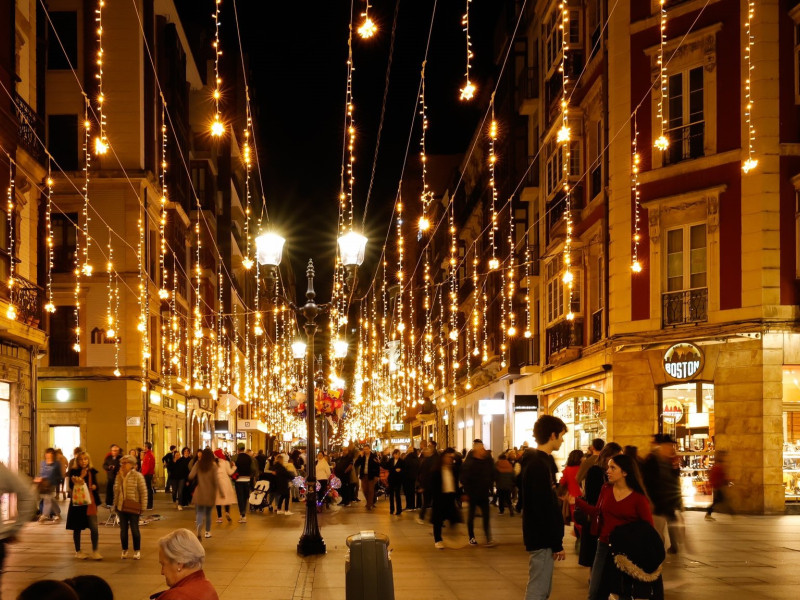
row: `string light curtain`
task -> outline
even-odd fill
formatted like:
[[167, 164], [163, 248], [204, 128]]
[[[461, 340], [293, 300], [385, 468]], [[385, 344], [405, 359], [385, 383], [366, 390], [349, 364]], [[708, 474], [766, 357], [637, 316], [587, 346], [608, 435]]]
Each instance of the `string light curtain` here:
[[9, 258], [9, 277], [7, 283], [9, 290], [9, 304], [6, 315], [8, 319], [15, 320], [17, 316], [15, 302], [15, 271], [14, 248], [15, 195], [15, 188], [14, 165], [10, 156], [8, 156], [9, 162], [9, 184], [7, 190], [7, 203], [6, 210], [8, 234], [8, 245], [7, 250]]
[[220, 110], [221, 92], [222, 80], [220, 76], [220, 59], [222, 52], [220, 41], [220, 16], [221, 0], [215, 0], [215, 11], [213, 15], [215, 33], [215, 37], [212, 46], [214, 49], [214, 60], [215, 86], [212, 94], [214, 103], [215, 112], [210, 129], [211, 136], [220, 137], [225, 133], [225, 126], [222, 120]]
[[742, 165], [743, 174], [748, 174], [758, 166], [758, 160], [754, 155], [754, 148], [756, 137], [756, 133], [752, 117], [754, 103], [752, 95], [752, 81], [754, 69], [754, 65], [752, 61], [752, 55], [755, 39], [752, 30], [752, 23], [755, 13], [755, 0], [749, 0], [747, 18], [745, 22], [745, 29], [746, 43], [744, 53], [745, 63], [747, 66], [747, 73], [745, 81], [745, 92], [744, 117], [748, 133], [748, 156]]
[[668, 78], [665, 60], [665, 53], [667, 22], [666, 0], [659, 0], [660, 6], [660, 32], [659, 53], [657, 63], [659, 67], [660, 88], [660, 92], [658, 108], [658, 117], [660, 129], [660, 134], [656, 139], [654, 143], [655, 148], [663, 152], [667, 150], [670, 144], [669, 140], [666, 135], [667, 125], [667, 116], [665, 110], [665, 102], [668, 92]]
[[462, 18], [462, 25], [465, 33], [466, 49], [466, 59], [465, 82], [464, 86], [460, 90], [460, 100], [465, 101], [469, 101], [474, 97], [477, 88], [474, 83], [470, 80], [471, 62], [473, 57], [472, 46], [469, 23], [470, 17], [470, 7], [472, 0], [466, 0], [466, 8], [465, 13]]
[[358, 29], [358, 33], [362, 39], [367, 39], [372, 38], [377, 32], [377, 26], [373, 20], [369, 16], [369, 10], [371, 7], [369, 0], [365, 0], [365, 10], [361, 15], [363, 19]]
[[570, 142], [571, 134], [569, 126], [568, 113], [569, 102], [567, 92], [569, 81], [567, 62], [569, 46], [568, 42], [570, 19], [570, 12], [565, 2], [561, 2], [560, 7], [562, 18], [559, 28], [561, 35], [562, 49], [561, 64], [559, 69], [562, 74], [562, 89], [561, 112], [562, 126], [557, 135], [557, 142], [561, 145], [562, 155], [562, 170], [564, 201], [565, 240], [563, 254], [564, 272], [562, 278], [563, 283], [567, 288], [567, 310], [566, 319], [571, 322], [574, 318], [572, 307], [574, 280], [571, 261], [573, 225], [572, 220], [572, 193], [569, 176], [570, 172]]
[[641, 201], [639, 185], [640, 157], [638, 150], [638, 139], [639, 135], [638, 124], [638, 112], [634, 110], [633, 121], [634, 134], [632, 145], [631, 178], [631, 194], [634, 207], [633, 259], [631, 265], [631, 269], [634, 273], [638, 273], [642, 271], [642, 266], [639, 259], [639, 250], [641, 238]]
[[51, 314], [55, 312], [55, 307], [53, 297], [52, 276], [54, 256], [54, 242], [52, 224], [52, 212], [54, 188], [54, 182], [51, 171], [52, 159], [48, 154], [48, 173], [46, 181], [47, 191], [47, 197], [45, 209], [46, 249], [47, 253], [46, 274], [46, 288], [47, 302], [45, 305], [45, 311]]
[[97, 105], [97, 118], [99, 131], [94, 143], [95, 153], [100, 156], [107, 153], [109, 146], [106, 134], [106, 116], [104, 110], [105, 97], [103, 87], [103, 68], [104, 60], [102, 15], [105, 4], [104, 0], [98, 0], [97, 8], [95, 10], [95, 15], [98, 50], [96, 56], [97, 71], [95, 75], [98, 84]]

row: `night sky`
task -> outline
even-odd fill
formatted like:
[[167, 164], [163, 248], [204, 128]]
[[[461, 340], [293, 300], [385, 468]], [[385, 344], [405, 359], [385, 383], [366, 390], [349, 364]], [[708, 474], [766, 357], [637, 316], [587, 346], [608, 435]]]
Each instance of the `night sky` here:
[[[255, 116], [256, 135], [270, 221], [274, 230], [287, 239], [284, 260], [291, 258], [301, 293], [305, 290], [304, 273], [308, 257], [318, 266], [317, 290], [320, 300], [329, 299], [336, 238], [337, 203], [342, 163], [348, 29], [351, 2], [344, 0], [285, 1], [265, 0], [236, 0], [243, 48], [251, 69], [248, 75]], [[361, 224], [372, 171], [395, 13], [398, 8], [389, 88], [375, 174], [363, 233], [369, 238], [366, 261], [359, 274], [362, 288], [371, 281], [386, 235], [399, 181], [416, 105], [421, 70], [434, 4], [434, 0], [374, 0], [369, 15], [380, 27], [377, 36], [367, 41], [353, 35], [356, 141], [355, 222]], [[487, 104], [486, 94], [464, 104], [458, 100], [465, 70], [465, 40], [461, 22], [466, 0], [438, 0], [426, 69], [426, 91], [429, 123], [427, 154], [463, 153]], [[471, 76], [482, 92], [492, 87], [493, 63], [491, 46], [496, 15], [502, 3], [495, 0], [473, 0], [471, 7], [471, 32], [475, 57]], [[177, 2], [188, 28], [212, 27], [213, 0], [186, 0]], [[225, 61], [240, 60], [232, 0], [223, 0], [222, 32]], [[411, 139], [406, 177], [419, 177], [419, 117]], [[353, 7], [357, 27], [365, 3], [356, 0]]]

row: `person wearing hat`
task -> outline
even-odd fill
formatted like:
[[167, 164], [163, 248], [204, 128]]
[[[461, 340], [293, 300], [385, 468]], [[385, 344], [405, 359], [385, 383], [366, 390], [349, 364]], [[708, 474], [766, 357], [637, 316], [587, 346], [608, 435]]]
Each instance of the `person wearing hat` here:
[[237, 444], [237, 454], [235, 460], [236, 471], [238, 476], [235, 482], [235, 486], [238, 508], [240, 515], [239, 523], [247, 523], [247, 514], [248, 498], [250, 493], [251, 481], [257, 480], [258, 470], [256, 459], [246, 453], [246, 445], [241, 442]]
[[653, 504], [653, 512], [654, 526], [664, 540], [669, 530], [670, 545], [669, 553], [677, 553], [679, 548], [680, 526], [677, 513], [682, 507], [680, 476], [680, 468], [673, 438], [667, 434], [655, 434], [653, 438], [653, 445], [650, 453], [646, 459], [642, 468], [642, 475], [646, 491]]
[[481, 439], [475, 439], [471, 450], [464, 461], [460, 478], [465, 493], [469, 500], [467, 523], [469, 541], [469, 545], [478, 545], [474, 532], [474, 523], [476, 508], [480, 508], [487, 546], [493, 546], [494, 542], [491, 536], [490, 526], [489, 497], [494, 481], [494, 463], [492, 457], [485, 448]]

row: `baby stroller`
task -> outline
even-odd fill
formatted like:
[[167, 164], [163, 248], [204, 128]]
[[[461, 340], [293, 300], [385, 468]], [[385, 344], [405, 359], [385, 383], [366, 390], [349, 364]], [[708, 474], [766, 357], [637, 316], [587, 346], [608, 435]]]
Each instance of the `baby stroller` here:
[[388, 470], [381, 467], [380, 472], [380, 476], [375, 482], [375, 498], [376, 500], [382, 497], [386, 497], [387, 492], [388, 488]]
[[268, 506], [268, 499], [269, 481], [265, 480], [260, 480], [255, 483], [255, 485], [249, 496], [250, 512], [258, 511], [263, 512], [264, 508]]

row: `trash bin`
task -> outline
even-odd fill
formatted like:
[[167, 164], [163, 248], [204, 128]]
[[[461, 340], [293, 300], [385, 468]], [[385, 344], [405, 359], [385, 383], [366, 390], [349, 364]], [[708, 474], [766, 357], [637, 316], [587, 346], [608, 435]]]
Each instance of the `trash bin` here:
[[392, 566], [389, 554], [389, 539], [387, 535], [370, 531], [363, 531], [348, 537], [346, 541], [348, 548], [345, 567], [346, 571], [346, 600], [394, 600], [394, 592]]

